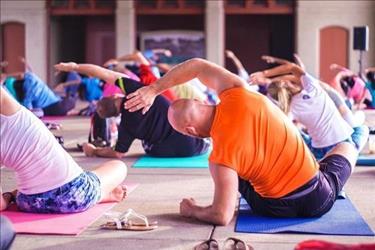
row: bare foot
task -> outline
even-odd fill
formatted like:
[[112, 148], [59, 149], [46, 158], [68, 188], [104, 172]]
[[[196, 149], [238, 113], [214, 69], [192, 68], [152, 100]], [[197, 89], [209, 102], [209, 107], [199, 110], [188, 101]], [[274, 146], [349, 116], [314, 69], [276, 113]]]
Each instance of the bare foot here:
[[122, 185], [118, 185], [110, 194], [110, 197], [112, 201], [117, 201], [119, 202], [123, 200], [127, 197], [127, 190], [126, 186]]
[[94, 155], [94, 153], [96, 148], [93, 144], [89, 143], [83, 143], [82, 146], [83, 151], [85, 154], [85, 155], [89, 157], [93, 157]]

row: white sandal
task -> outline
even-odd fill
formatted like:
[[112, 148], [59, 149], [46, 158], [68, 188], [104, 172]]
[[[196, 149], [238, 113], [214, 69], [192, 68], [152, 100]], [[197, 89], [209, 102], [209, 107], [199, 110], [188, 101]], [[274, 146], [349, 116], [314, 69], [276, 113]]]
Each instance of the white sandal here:
[[[112, 221], [110, 221], [102, 225], [101, 228], [107, 229], [118, 230], [143, 231], [147, 231], [156, 229], [158, 227], [158, 223], [156, 221], [154, 222], [149, 223], [147, 217], [143, 215], [137, 213], [132, 209], [128, 209], [127, 211], [123, 213], [117, 212], [113, 212], [105, 213], [105, 216]], [[141, 223], [137, 223], [132, 221], [129, 217], [133, 217], [137, 219], [142, 221]]]

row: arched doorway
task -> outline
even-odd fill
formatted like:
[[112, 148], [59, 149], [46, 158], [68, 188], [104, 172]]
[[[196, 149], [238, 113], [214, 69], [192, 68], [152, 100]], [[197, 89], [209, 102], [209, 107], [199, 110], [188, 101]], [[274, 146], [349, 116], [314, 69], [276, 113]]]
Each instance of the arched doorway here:
[[25, 24], [18, 22], [9, 22], [1, 24], [1, 28], [1, 60], [8, 62], [8, 66], [4, 68], [4, 72], [9, 73], [21, 71], [25, 71], [25, 65], [20, 61], [20, 57], [25, 57]]
[[348, 54], [349, 46], [348, 48], [349, 38], [349, 33], [347, 29], [342, 27], [334, 26], [329, 26], [331, 27], [326, 27], [320, 30], [320, 79], [326, 82], [330, 82], [334, 77], [335, 73], [328, 68], [333, 63], [335, 63], [347, 67], [348, 65]]

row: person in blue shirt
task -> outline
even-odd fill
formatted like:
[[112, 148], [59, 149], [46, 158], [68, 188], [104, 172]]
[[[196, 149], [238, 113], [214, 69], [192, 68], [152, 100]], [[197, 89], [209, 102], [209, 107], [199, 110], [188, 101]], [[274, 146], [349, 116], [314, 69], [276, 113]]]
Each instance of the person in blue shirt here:
[[[44, 114], [50, 116], [56, 116], [67, 115], [69, 111], [75, 107], [75, 99], [69, 97], [63, 98], [57, 95], [49, 88], [47, 84], [43, 81], [35, 74], [29, 71], [25, 71], [27, 72], [14, 74], [10, 77], [15, 77], [16, 79], [13, 84], [13, 91], [9, 91], [16, 93], [16, 98], [22, 105], [30, 110], [42, 109]], [[7, 84], [4, 86], [8, 88]]]
[[100, 99], [103, 95], [103, 83], [99, 78], [93, 77], [82, 77], [80, 88], [82, 92], [83, 99], [84, 99], [90, 102], [97, 100], [101, 100]]

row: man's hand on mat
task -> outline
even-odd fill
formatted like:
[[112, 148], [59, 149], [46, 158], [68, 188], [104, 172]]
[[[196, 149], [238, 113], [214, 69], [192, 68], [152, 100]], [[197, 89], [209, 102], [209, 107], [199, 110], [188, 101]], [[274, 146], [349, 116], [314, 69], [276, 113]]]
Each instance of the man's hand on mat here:
[[180, 214], [185, 217], [192, 217], [192, 213], [194, 208], [196, 205], [196, 201], [192, 198], [186, 199], [185, 197], [180, 203]]
[[76, 63], [72, 62], [65, 63], [61, 62], [61, 63], [54, 65], [55, 70], [60, 71], [66, 72], [75, 71], [73, 70], [77, 69], [78, 65]]
[[94, 155], [94, 153], [96, 148], [93, 144], [89, 143], [83, 143], [82, 146], [83, 151], [85, 154], [85, 155], [89, 157], [93, 157]]
[[142, 114], [144, 114], [149, 110], [153, 103], [157, 95], [157, 91], [152, 85], [140, 88], [134, 92], [126, 96], [127, 100], [124, 105], [125, 109], [129, 110], [129, 112], [134, 112], [142, 109]]

